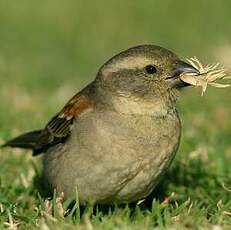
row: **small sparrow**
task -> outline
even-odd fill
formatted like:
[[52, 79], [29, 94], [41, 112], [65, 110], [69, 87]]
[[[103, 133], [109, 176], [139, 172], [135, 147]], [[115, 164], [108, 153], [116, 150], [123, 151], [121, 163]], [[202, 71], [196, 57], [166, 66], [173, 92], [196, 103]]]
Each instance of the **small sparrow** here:
[[38, 130], [23, 134], [5, 143], [3, 147], [7, 146], [33, 149], [33, 155], [44, 154], [44, 164], [43, 171], [44, 179], [49, 185], [51, 189], [56, 189], [58, 193], [64, 192], [65, 198], [74, 197], [77, 189], [80, 202], [83, 205], [89, 202], [104, 204], [135, 202], [148, 196], [170, 165], [178, 148], [181, 134], [181, 125], [176, 108], [179, 88], [190, 85], [179, 80], [179, 75], [186, 72], [197, 73], [199, 71], [189, 64], [182, 61], [171, 51], [155, 45], [141, 45], [121, 52], [109, 60], [100, 68], [94, 81], [88, 85], [67, 102], [63, 109], [54, 116], [47, 124], [44, 129]]

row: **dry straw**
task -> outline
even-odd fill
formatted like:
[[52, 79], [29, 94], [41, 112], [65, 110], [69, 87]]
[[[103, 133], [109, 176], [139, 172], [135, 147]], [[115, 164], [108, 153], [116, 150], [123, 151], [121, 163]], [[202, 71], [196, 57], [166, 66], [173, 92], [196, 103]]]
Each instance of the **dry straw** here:
[[219, 88], [225, 88], [231, 86], [228, 84], [223, 84], [214, 82], [220, 79], [226, 79], [231, 78], [231, 77], [226, 75], [226, 69], [222, 67], [221, 68], [219, 63], [203, 66], [199, 60], [195, 57], [187, 59], [186, 59], [190, 65], [191, 64], [194, 67], [199, 71], [199, 74], [193, 73], [187, 72], [189, 73], [184, 73], [180, 75], [180, 79], [185, 82], [194, 86], [203, 88], [202, 89], [202, 91], [201, 96], [202, 94], [202, 97], [206, 90], [208, 85], [210, 85]]

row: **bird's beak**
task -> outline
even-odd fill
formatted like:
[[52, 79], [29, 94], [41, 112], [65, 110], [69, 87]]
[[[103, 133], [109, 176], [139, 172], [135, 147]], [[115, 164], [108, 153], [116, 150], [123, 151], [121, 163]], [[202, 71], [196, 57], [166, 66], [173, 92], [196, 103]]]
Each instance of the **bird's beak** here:
[[185, 62], [180, 60], [180, 61], [177, 62], [174, 72], [174, 76], [178, 76], [183, 73], [194, 73], [199, 74], [199, 72], [196, 68], [189, 64]]
[[183, 73], [194, 73], [199, 74], [199, 72], [196, 68], [189, 64], [183, 61], [179, 60], [175, 66], [172, 73], [172, 76], [167, 78], [167, 79], [171, 80], [173, 86], [179, 88], [185, 87], [191, 85], [180, 80], [179, 76]]

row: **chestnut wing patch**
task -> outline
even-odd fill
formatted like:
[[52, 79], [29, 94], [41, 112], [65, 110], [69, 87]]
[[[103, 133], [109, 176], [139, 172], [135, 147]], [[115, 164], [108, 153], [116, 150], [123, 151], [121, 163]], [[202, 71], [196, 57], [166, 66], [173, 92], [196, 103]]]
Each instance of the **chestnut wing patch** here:
[[93, 107], [93, 102], [86, 96], [77, 94], [67, 103], [61, 111], [48, 122], [46, 126], [42, 131], [39, 137], [33, 152], [33, 155], [36, 155], [46, 150], [50, 147], [55, 145], [59, 143], [63, 143], [69, 136], [71, 132], [72, 126], [74, 119], [77, 119], [80, 114], [81, 114], [88, 109]]

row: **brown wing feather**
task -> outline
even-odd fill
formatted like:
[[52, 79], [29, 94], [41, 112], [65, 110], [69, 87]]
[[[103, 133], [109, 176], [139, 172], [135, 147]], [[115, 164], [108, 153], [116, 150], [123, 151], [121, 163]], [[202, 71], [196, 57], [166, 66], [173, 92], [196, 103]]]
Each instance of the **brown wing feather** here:
[[77, 117], [86, 110], [92, 107], [93, 107], [93, 103], [87, 96], [83, 95], [79, 95], [77, 94], [68, 102], [60, 112], [49, 121], [44, 129], [41, 133], [39, 137], [33, 152], [33, 155], [36, 155], [42, 152], [47, 149], [51, 146], [64, 142], [69, 136], [71, 132], [72, 125], [75, 118], [79, 118]]

